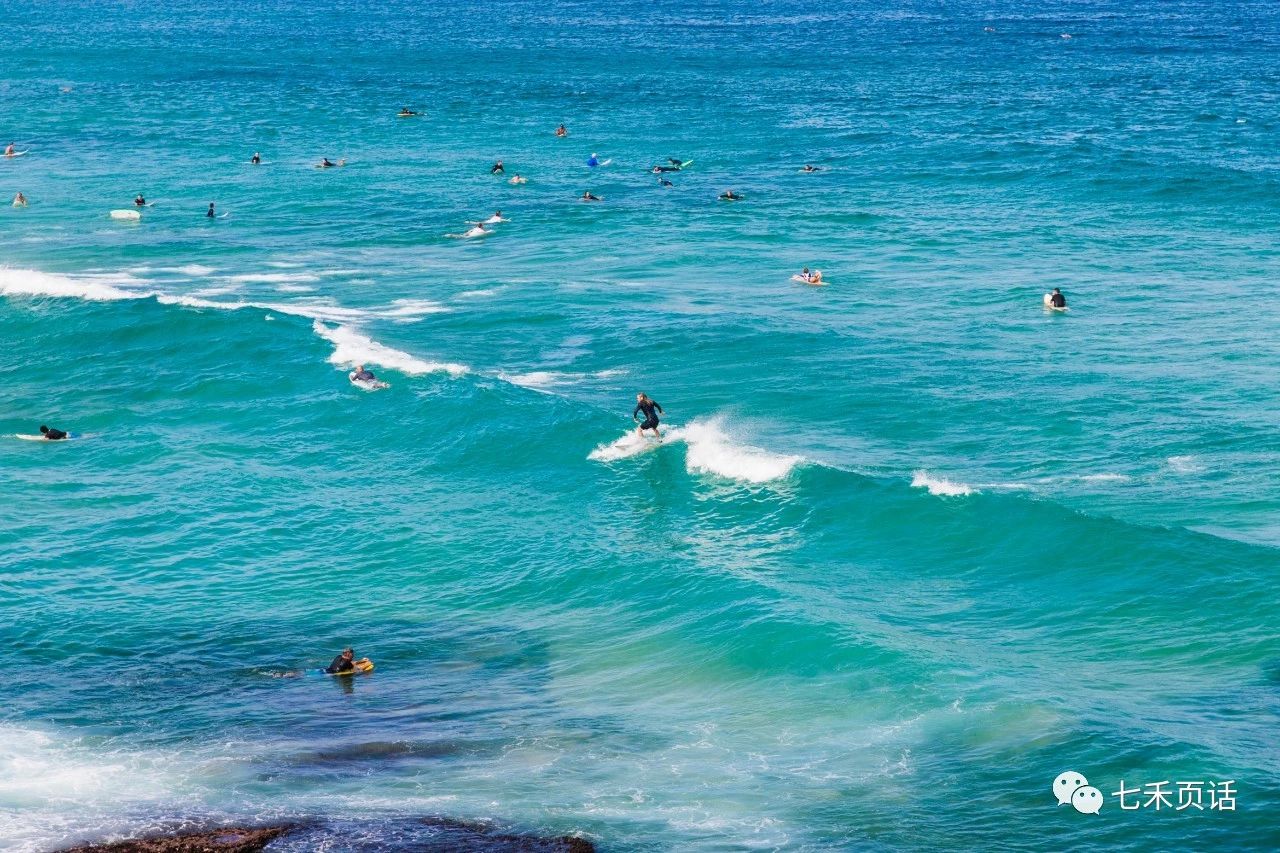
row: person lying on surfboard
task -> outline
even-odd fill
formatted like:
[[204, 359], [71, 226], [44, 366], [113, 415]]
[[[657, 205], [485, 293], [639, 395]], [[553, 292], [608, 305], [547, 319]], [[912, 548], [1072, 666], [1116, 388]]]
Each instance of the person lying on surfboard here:
[[664, 414], [662, 407], [643, 392], [638, 392], [637, 397], [637, 404], [633, 412], [633, 421], [639, 421], [638, 415], [643, 412], [645, 420], [639, 423], [637, 434], [643, 437], [644, 430], [652, 430], [656, 438], [662, 438], [658, 429], [659, 423], [659, 414]]
[[569, 134], [564, 124], [561, 124], [554, 133], [558, 137], [565, 137]]
[[365, 368], [363, 364], [359, 364], [351, 377], [351, 381], [365, 381], [367, 382], [376, 381], [375, 375], [370, 371]]
[[53, 441], [60, 440], [64, 440], [68, 438], [68, 433], [64, 431], [55, 428], [51, 428], [45, 425], [41, 425], [39, 430], [45, 439]]
[[584, 201], [589, 201], [598, 202], [602, 200], [600, 197], [596, 196], [589, 191], [585, 191], [581, 199]]
[[398, 114], [400, 118], [401, 117], [412, 117], [420, 114], [411, 110], [407, 107], [403, 107]]
[[498, 160], [491, 168], [491, 174], [504, 174], [505, 172], [504, 165], [502, 160]]
[[335, 657], [325, 671], [331, 674], [350, 672], [354, 673], [356, 671], [353, 648], [347, 647], [339, 655]]

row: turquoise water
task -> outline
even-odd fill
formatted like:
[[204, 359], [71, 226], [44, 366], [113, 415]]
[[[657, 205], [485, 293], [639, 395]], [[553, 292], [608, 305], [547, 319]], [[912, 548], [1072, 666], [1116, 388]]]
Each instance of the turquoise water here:
[[[434, 814], [545, 834], [584, 833], [606, 850], [1273, 849], [1279, 842], [1276, 726], [1280, 703], [1280, 497], [1275, 437], [1280, 205], [1280, 19], [1270, 3], [973, 3], [620, 3], [424, 7], [396, 1], [375, 5], [1, 4], [4, 131], [27, 156], [0, 162], [0, 195], [24, 192], [31, 206], [0, 209], [1, 433], [32, 433], [45, 422], [80, 434], [65, 445], [0, 440], [0, 623], [10, 655], [30, 667], [7, 680], [0, 716], [0, 848], [26, 851], [191, 822], [324, 817], [372, 850], [419, 843], [406, 820]], [[1119, 782], [1235, 781], [1236, 811], [1120, 810]], [[638, 389], [660, 401], [674, 430], [657, 449], [619, 445]], [[1064, 770], [1084, 772], [1108, 800], [1096, 817], [1057, 806], [1049, 785]], [[377, 672], [346, 684], [312, 674], [346, 643], [377, 660]], [[480, 240], [445, 237], [499, 208], [510, 221]], [[392, 387], [368, 394], [346, 382], [351, 363], [367, 363]], [[671, 156], [695, 161], [665, 189], [646, 170]], [[156, 203], [136, 224], [108, 218], [140, 192]], [[1056, 285], [1072, 310], [1048, 315], [1040, 295]], [[824, 270], [828, 288], [788, 280], [803, 265]], [[488, 174], [499, 157], [523, 187]]]

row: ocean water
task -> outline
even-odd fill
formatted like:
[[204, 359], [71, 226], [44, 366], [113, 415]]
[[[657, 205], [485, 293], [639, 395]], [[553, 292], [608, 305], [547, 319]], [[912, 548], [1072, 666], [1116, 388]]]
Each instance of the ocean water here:
[[[0, 633], [11, 660], [0, 703], [0, 849], [29, 851], [195, 823], [328, 819], [326, 840], [283, 842], [277, 849], [394, 849], [419, 843], [411, 820], [438, 815], [546, 835], [583, 833], [605, 850], [1272, 849], [1280, 845], [1279, 453], [1275, 390], [1280, 380], [1280, 15], [1272, 2], [797, 2], [381, 4], [0, 3], [0, 131], [27, 156], [0, 160], [0, 195], [26, 194], [29, 208], [0, 208], [0, 434], [32, 433], [44, 422], [78, 434], [61, 445], [0, 439]], [[1116, 790], [1163, 781], [1234, 782], [1235, 809], [1122, 808]], [[625, 442], [637, 390], [661, 402], [671, 427], [660, 447]], [[1050, 784], [1067, 769], [1086, 775], [1107, 800], [1096, 816], [1058, 805]], [[314, 674], [346, 643], [378, 662], [373, 675], [343, 682]], [[480, 240], [445, 237], [500, 208], [509, 220]], [[352, 387], [344, 374], [362, 361], [392, 386], [373, 394]], [[663, 188], [646, 169], [671, 157], [695, 161]], [[140, 192], [156, 203], [135, 223], [108, 218]], [[824, 270], [827, 288], [788, 280], [803, 265]], [[1041, 310], [1050, 287], [1068, 295], [1069, 313]], [[497, 158], [524, 186], [488, 174]]]

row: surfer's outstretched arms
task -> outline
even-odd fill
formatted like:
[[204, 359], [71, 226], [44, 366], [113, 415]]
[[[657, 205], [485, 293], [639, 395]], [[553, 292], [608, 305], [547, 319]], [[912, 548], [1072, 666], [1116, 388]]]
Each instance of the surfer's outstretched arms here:
[[637, 394], [637, 404], [633, 412], [633, 421], [639, 421], [639, 416], [642, 412], [646, 418], [638, 425], [637, 434], [643, 436], [645, 430], [652, 430], [655, 437], [661, 438], [659, 430], [659, 414], [665, 414], [662, 408], [658, 403], [647, 396], [643, 391]]

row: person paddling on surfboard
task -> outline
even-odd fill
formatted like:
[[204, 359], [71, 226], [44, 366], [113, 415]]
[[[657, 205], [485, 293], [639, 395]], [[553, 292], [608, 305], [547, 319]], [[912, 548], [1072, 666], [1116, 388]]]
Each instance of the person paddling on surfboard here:
[[1067, 305], [1065, 297], [1061, 292], [1059, 288], [1054, 288], [1050, 296], [1049, 301], [1050, 308], [1065, 309]]
[[505, 174], [504, 164], [502, 160], [498, 160], [491, 168], [491, 174]]
[[662, 407], [643, 392], [638, 392], [637, 397], [637, 404], [633, 412], [633, 421], [639, 421], [638, 415], [643, 412], [645, 416], [644, 421], [639, 423], [637, 434], [643, 438], [644, 430], [652, 430], [655, 437], [660, 438], [658, 414], [664, 414]]
[[13, 207], [25, 207], [28, 205], [28, 201], [24, 194], [20, 191], [15, 194], [12, 204]]
[[369, 382], [376, 381], [375, 375], [370, 371], [365, 368], [363, 364], [359, 364], [356, 368], [355, 372], [350, 377], [352, 381], [362, 381]]
[[39, 430], [46, 440], [54, 441], [59, 440], [64, 440], [68, 438], [68, 433], [64, 431], [55, 428], [51, 428], [45, 425], [41, 425]]
[[346, 673], [353, 673], [356, 671], [353, 648], [348, 647], [343, 650], [342, 653], [335, 657], [331, 663], [324, 671], [331, 674]]
[[564, 124], [561, 124], [554, 133], [558, 137], [567, 137], [568, 132]]
[[601, 197], [596, 196], [589, 191], [585, 191], [581, 199], [584, 201], [594, 202], [598, 202], [602, 200]]

